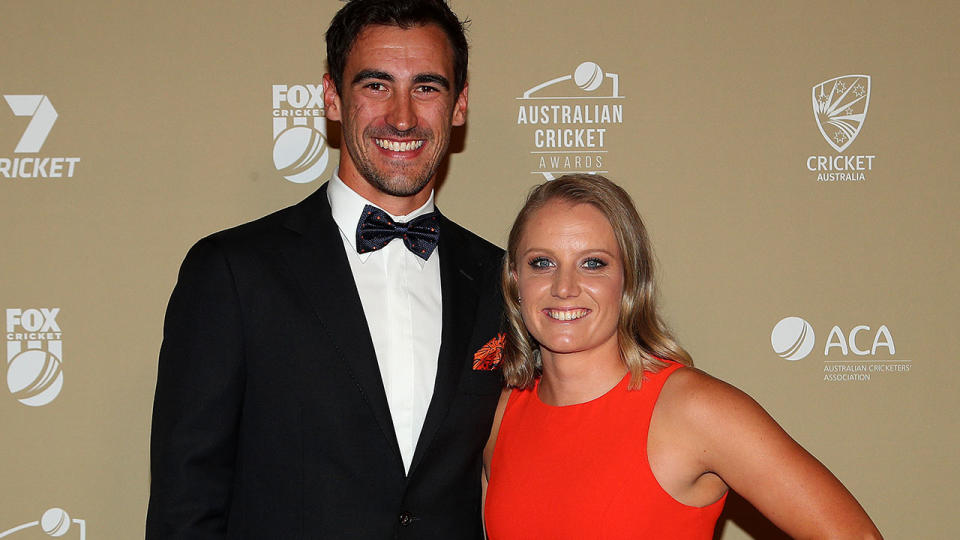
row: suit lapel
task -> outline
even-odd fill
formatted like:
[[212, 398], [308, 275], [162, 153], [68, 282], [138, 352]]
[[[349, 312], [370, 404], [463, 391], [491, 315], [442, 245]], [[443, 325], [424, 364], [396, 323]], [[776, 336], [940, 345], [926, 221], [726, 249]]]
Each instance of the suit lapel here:
[[465, 242], [451, 222], [441, 215], [440, 230], [441, 234], [438, 249], [440, 261], [442, 307], [442, 334], [434, 392], [424, 422], [411, 464], [409, 475], [411, 475], [421, 461], [438, 429], [445, 417], [456, 393], [468, 353], [468, 342], [472, 332], [477, 304], [476, 263], [466, 247]]
[[402, 462], [375, 352], [354, 279], [347, 260], [339, 230], [332, 217], [325, 185], [294, 208], [285, 225], [302, 235], [300, 239], [282, 250], [285, 261], [292, 270], [304, 291], [321, 325], [356, 382], [358, 388], [371, 408], [379, 426], [400, 467]]

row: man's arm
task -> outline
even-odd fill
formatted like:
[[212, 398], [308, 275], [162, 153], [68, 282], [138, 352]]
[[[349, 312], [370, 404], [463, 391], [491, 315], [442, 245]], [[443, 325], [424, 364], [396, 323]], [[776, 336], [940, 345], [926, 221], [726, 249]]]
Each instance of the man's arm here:
[[240, 307], [232, 270], [224, 254], [214, 240], [204, 239], [191, 249], [184, 261], [166, 313], [154, 405], [151, 441], [151, 486], [146, 528], [146, 540], [177, 538], [224, 538], [234, 477], [239, 420], [243, 394], [243, 340]]

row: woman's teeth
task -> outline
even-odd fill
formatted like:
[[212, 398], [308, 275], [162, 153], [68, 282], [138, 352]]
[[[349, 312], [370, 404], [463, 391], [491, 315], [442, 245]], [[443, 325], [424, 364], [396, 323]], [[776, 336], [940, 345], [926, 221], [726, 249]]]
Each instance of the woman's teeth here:
[[546, 314], [550, 317], [557, 320], [566, 321], [578, 319], [586, 316], [590, 311], [586, 309], [575, 309], [571, 310], [546, 310]]

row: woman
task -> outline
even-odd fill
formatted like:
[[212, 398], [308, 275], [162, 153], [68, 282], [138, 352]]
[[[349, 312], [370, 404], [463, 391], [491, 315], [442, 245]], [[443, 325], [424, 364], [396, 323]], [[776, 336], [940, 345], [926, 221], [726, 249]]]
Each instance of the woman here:
[[879, 532], [851, 494], [824, 466], [793, 441], [758, 404], [739, 390], [692, 368], [691, 357], [675, 342], [657, 314], [651, 250], [644, 225], [626, 192], [602, 176], [568, 175], [540, 185], [531, 192], [510, 233], [503, 274], [509, 329], [504, 349], [503, 370], [509, 389], [502, 394], [484, 457], [486, 479], [485, 520], [491, 540], [522, 538], [711, 538], [729, 487], [735, 490], [792, 537], [880, 538]]

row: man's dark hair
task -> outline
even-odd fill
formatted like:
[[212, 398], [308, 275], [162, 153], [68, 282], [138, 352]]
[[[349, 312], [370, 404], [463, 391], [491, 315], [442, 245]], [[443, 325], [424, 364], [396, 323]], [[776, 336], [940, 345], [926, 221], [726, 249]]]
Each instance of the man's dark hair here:
[[342, 92], [342, 79], [348, 54], [360, 33], [369, 25], [397, 26], [404, 29], [429, 24], [436, 24], [445, 32], [453, 50], [455, 95], [459, 95], [466, 83], [468, 59], [468, 46], [464, 31], [465, 21], [461, 22], [448, 6], [444, 0], [348, 0], [345, 6], [340, 9], [334, 17], [326, 33], [327, 55], [330, 73], [338, 93]]

